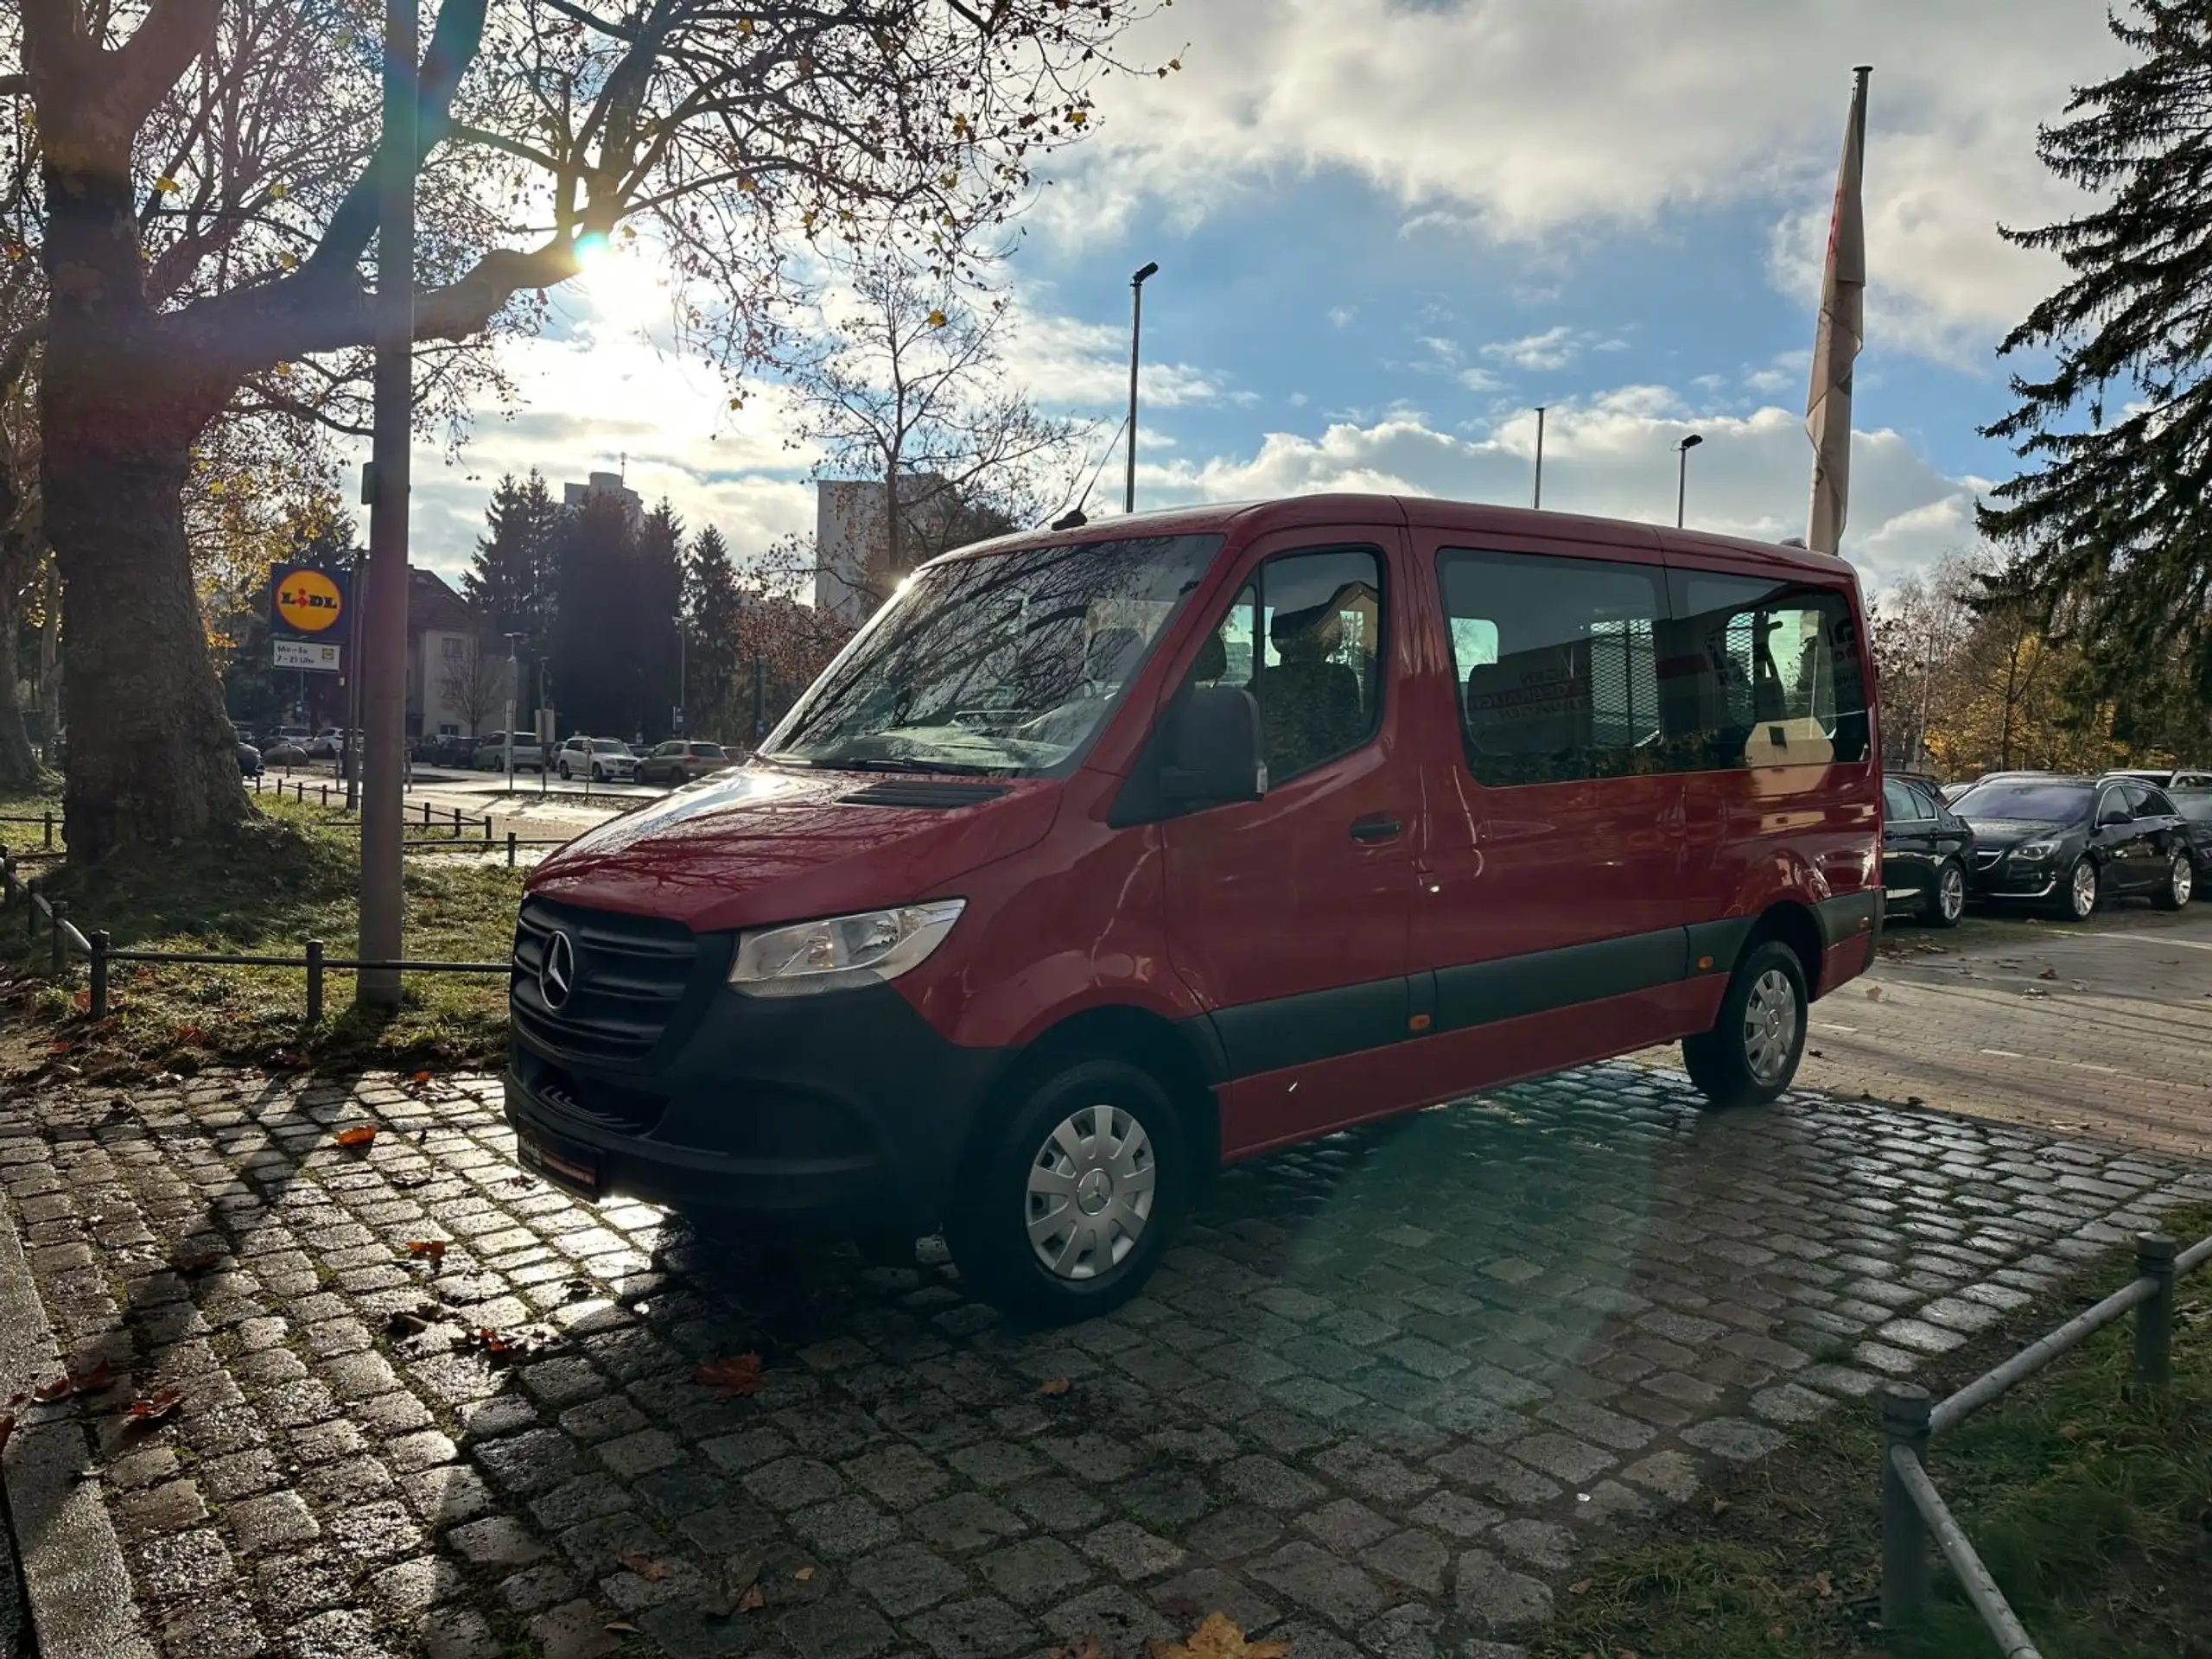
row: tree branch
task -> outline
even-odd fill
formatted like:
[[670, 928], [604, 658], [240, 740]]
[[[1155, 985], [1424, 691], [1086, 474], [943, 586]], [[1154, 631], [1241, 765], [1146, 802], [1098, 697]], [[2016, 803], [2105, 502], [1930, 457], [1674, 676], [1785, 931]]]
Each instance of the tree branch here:
[[111, 54], [115, 91], [133, 131], [213, 41], [221, 11], [221, 0], [153, 0], [143, 20], [127, 41]]

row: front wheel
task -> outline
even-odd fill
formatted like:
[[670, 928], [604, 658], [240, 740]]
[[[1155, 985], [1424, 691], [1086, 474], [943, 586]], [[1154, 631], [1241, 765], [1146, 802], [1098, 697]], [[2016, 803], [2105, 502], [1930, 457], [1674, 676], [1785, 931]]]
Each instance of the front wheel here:
[[2061, 893], [2061, 913], [2065, 918], [2076, 922], [2087, 921], [2094, 913], [2101, 899], [2101, 874], [2093, 860], [2085, 855], [2077, 858], [2068, 872]]
[[1683, 1039], [1682, 1048], [1688, 1074], [1712, 1107], [1724, 1109], [1764, 1104], [1783, 1094], [1793, 1079], [1805, 1045], [1808, 1000], [1802, 968], [1794, 950], [1777, 939], [1757, 945], [1738, 967], [1725, 994], [1718, 1018], [1711, 1030]]
[[2177, 852], [2172, 857], [2166, 882], [2153, 896], [2154, 906], [2160, 910], [2180, 911], [2187, 906], [2194, 892], [2194, 872], [2192, 861], [2186, 852]]
[[1929, 895], [1923, 917], [1928, 925], [1942, 928], [1955, 927], [1963, 916], [1967, 894], [1967, 880], [1964, 868], [1955, 861], [1947, 860], [1938, 866], [1935, 884]]
[[564, 760], [558, 764], [557, 770], [558, 775], [563, 782], [570, 780], [572, 776], [570, 768], [568, 763]]
[[603, 769], [594, 763], [590, 769], [589, 778], [591, 782], [601, 782], [605, 781], [606, 775]]
[[1189, 1187], [1188, 1143], [1180, 1115], [1160, 1083], [1147, 1071], [1122, 1061], [1094, 1058], [1066, 1065], [1035, 1081], [973, 1168], [947, 1230], [955, 1260], [983, 1297], [1012, 1314], [1045, 1323], [1071, 1322], [1106, 1313], [1134, 1297], [1152, 1273], [1179, 1224]]

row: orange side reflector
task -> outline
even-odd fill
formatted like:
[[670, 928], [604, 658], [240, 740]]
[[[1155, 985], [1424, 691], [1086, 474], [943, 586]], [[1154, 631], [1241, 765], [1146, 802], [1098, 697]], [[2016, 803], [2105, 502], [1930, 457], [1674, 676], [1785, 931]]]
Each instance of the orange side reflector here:
[[1709, 955], [1699, 957], [1697, 963], [1698, 970], [1703, 971], [1711, 970], [1714, 965], [1714, 958]]
[[1419, 1014], [1410, 1017], [1408, 1023], [1409, 1030], [1415, 1033], [1424, 1032], [1430, 1028], [1432, 1024], [1432, 1016], [1426, 1014]]

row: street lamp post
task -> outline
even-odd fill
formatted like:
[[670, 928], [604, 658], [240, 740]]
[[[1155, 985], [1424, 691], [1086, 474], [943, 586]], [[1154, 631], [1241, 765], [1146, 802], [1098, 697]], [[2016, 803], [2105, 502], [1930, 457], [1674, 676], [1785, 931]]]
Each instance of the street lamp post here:
[[1704, 442], [1701, 435], [1693, 433], [1685, 436], [1677, 445], [1679, 463], [1677, 515], [1677, 528], [1682, 528], [1685, 521], [1687, 480], [1687, 461], [1688, 451]]
[[[363, 755], [359, 955], [365, 961], [397, 961], [403, 954], [403, 823], [412, 351], [419, 0], [386, 0], [376, 284], [371, 506], [364, 626], [353, 641], [362, 681]], [[362, 968], [356, 977], [356, 1005], [379, 1013], [398, 1007], [402, 977], [397, 968]]]
[[1126, 465], [1125, 512], [1134, 513], [1135, 504], [1135, 479], [1137, 437], [1138, 387], [1141, 340], [1142, 285], [1159, 270], [1157, 262], [1148, 262], [1132, 275], [1133, 303]]
[[1535, 406], [1536, 425], [1534, 486], [1532, 508], [1541, 510], [1547, 406]]
[[525, 632], [509, 631], [504, 636], [510, 644], [509, 671], [506, 679], [507, 693], [504, 728], [505, 737], [505, 790], [511, 795], [512, 791], [514, 771], [515, 721], [517, 710], [518, 683], [518, 641], [528, 636]]

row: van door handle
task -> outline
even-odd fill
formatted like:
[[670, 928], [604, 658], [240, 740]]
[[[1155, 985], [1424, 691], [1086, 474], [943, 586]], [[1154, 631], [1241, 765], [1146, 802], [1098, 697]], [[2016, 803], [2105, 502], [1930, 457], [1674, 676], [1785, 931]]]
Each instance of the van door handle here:
[[1399, 819], [1377, 814], [1354, 820], [1349, 830], [1353, 839], [1364, 842], [1383, 842], [1396, 838], [1402, 832], [1402, 823]]

